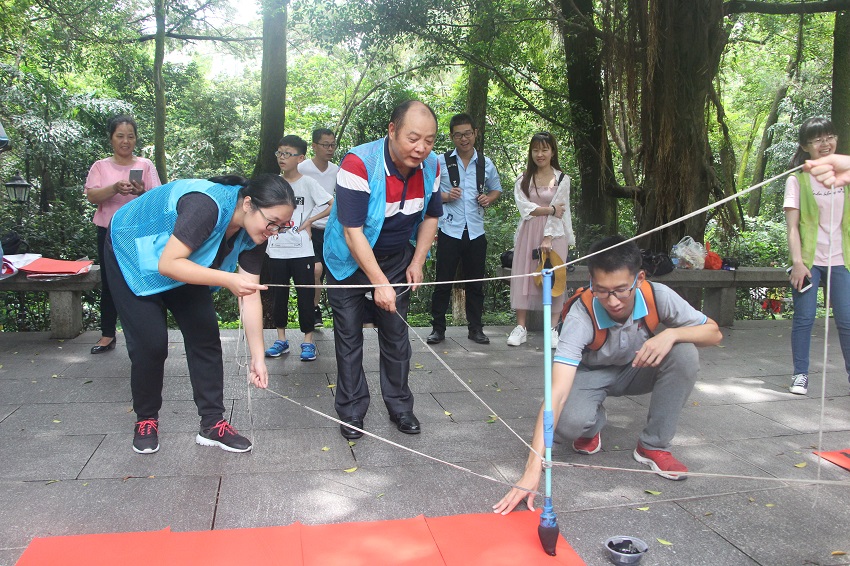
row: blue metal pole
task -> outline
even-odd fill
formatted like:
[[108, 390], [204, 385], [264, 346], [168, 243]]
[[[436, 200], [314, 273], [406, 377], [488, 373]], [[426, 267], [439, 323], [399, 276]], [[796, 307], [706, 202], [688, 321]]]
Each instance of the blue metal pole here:
[[543, 282], [542, 286], [544, 350], [544, 431], [545, 453], [544, 471], [545, 477], [544, 504], [538, 529], [538, 534], [545, 552], [553, 557], [556, 553], [556, 546], [559, 533], [557, 522], [557, 517], [553, 510], [551, 491], [551, 455], [553, 440], [554, 423], [552, 405], [552, 367], [551, 330], [549, 326], [551, 319], [553, 270], [549, 269], [542, 270]]

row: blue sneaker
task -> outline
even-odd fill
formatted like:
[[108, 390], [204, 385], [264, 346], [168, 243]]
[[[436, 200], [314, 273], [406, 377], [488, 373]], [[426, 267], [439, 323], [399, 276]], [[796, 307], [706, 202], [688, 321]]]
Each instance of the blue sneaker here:
[[315, 344], [311, 343], [301, 343], [301, 353], [300, 357], [301, 361], [311, 361], [316, 360], [317, 356], [317, 350]]
[[288, 340], [276, 340], [270, 348], [265, 351], [265, 356], [271, 358], [275, 358], [279, 357], [283, 354], [287, 354], [290, 350]]

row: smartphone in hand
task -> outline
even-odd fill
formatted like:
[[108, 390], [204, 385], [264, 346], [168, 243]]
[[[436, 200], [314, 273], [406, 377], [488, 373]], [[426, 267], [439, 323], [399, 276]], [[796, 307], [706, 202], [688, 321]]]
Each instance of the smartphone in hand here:
[[[805, 292], [812, 288], [812, 284], [811, 280], [809, 276], [805, 276], [803, 286], [800, 290], [801, 293]], [[792, 270], [792, 267], [788, 267], [786, 270], [786, 273], [790, 274]]]
[[139, 169], [130, 169], [129, 180], [131, 182], [136, 182], [143, 185], [143, 170]]

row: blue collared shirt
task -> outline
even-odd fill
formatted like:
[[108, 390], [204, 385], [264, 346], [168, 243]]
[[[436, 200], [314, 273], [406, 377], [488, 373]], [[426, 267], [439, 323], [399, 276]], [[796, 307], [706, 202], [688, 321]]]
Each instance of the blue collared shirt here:
[[[461, 193], [461, 198], [451, 202], [443, 201], [443, 214], [439, 221], [439, 229], [447, 235], [458, 239], [462, 239], [464, 228], [468, 229], [470, 239], [474, 239], [484, 234], [484, 209], [477, 202], [478, 195], [477, 188], [477, 167], [478, 153], [475, 149], [467, 167], [459, 157], [457, 160]], [[492, 161], [484, 155], [485, 165], [485, 191], [502, 191], [499, 175]], [[438, 154], [438, 160], [440, 167], [440, 190], [445, 195], [449, 193], [452, 187], [446, 166], [444, 154]], [[457, 149], [450, 154], [457, 157]]]

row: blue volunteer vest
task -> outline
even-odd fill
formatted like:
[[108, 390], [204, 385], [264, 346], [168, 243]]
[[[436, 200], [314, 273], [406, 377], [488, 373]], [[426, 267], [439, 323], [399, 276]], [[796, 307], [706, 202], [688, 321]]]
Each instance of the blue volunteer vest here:
[[[120, 208], [114, 215], [110, 225], [112, 244], [118, 264], [129, 287], [138, 296], [149, 296], [186, 284], [160, 274], [158, 268], [159, 259], [168, 240], [172, 236], [177, 217], [177, 203], [181, 197], [191, 192], [198, 192], [208, 195], [215, 201], [219, 210], [218, 219], [212, 232], [199, 248], [193, 251], [188, 259], [201, 266], [211, 267], [237, 204], [239, 187], [223, 185], [200, 179], [174, 181], [149, 191]], [[239, 253], [256, 245], [242, 229], [236, 236], [233, 249], [225, 258], [219, 268], [221, 271], [232, 272], [236, 269]]]
[[[363, 228], [364, 234], [372, 248], [380, 235], [386, 213], [386, 183], [385, 138], [354, 147], [349, 152], [360, 158], [363, 162], [368, 175], [370, 194], [366, 220]], [[334, 277], [339, 281], [351, 276], [359, 268], [346, 243], [342, 224], [338, 221], [337, 210], [338, 202], [335, 198], [326, 228], [323, 251], [326, 265]], [[424, 161], [423, 174], [424, 204], [423, 209], [415, 223], [411, 237], [415, 241], [418, 227], [424, 218], [431, 197], [437, 169], [437, 157], [432, 151]]]

